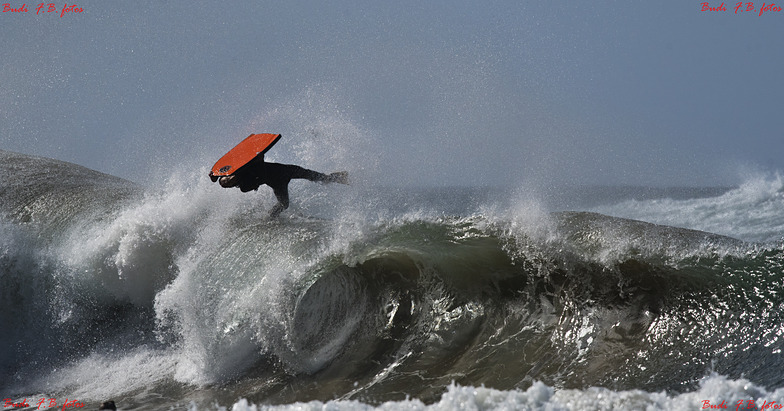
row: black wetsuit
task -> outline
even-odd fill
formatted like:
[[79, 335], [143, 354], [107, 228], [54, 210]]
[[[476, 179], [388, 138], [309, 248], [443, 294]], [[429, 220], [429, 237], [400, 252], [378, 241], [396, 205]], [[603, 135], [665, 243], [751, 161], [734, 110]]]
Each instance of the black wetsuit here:
[[242, 192], [257, 190], [260, 185], [266, 184], [272, 188], [279, 203], [270, 212], [270, 217], [275, 217], [289, 206], [288, 184], [293, 179], [305, 179], [320, 182], [337, 182], [347, 184], [345, 172], [334, 173], [329, 175], [318, 172], [294, 165], [264, 162], [262, 157], [246, 164], [231, 176], [221, 178], [222, 187], [231, 187], [238, 186]]

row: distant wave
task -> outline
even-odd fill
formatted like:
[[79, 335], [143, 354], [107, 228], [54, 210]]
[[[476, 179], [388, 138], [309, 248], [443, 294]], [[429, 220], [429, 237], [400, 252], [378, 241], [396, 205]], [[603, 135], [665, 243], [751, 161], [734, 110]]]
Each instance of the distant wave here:
[[596, 207], [595, 211], [610, 215], [636, 219], [674, 226], [692, 228], [726, 235], [750, 241], [769, 242], [782, 241], [784, 237], [784, 177], [779, 173], [752, 177], [738, 187], [720, 195], [693, 199], [681, 199], [663, 198], [643, 200], [627, 200], [616, 204]]

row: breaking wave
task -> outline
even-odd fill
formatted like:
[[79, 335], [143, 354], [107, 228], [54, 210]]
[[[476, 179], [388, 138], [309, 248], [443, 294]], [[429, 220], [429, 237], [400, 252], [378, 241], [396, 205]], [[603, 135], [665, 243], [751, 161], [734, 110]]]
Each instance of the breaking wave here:
[[[406, 210], [385, 208], [384, 191], [363, 195], [367, 206], [325, 207], [324, 215], [295, 212], [279, 220], [265, 221], [266, 200], [215, 189], [206, 181], [171, 180], [163, 191], [151, 192], [126, 181], [62, 162], [0, 152], [7, 175], [19, 176], [2, 182], [0, 220], [1, 347], [0, 386], [5, 397], [64, 396], [89, 401], [121, 398], [126, 408], [167, 409], [175, 405], [205, 408], [234, 403], [234, 409], [255, 409], [253, 403], [318, 409], [328, 403], [344, 410], [395, 404], [416, 409], [473, 404], [481, 408], [602, 408], [601, 401], [615, 401], [619, 407], [686, 408], [705, 400], [762, 398], [782, 394], [782, 306], [784, 302], [784, 249], [773, 242], [753, 243], [711, 233], [585, 212], [548, 212], [526, 207], [482, 207], [455, 215], [427, 211], [428, 203]], [[769, 239], [783, 231], [774, 224], [739, 237]], [[780, 192], [772, 181], [768, 200], [752, 201], [750, 208], [779, 200]], [[729, 191], [718, 199], [729, 203], [742, 196]], [[304, 189], [301, 195], [317, 203], [325, 199]], [[684, 205], [661, 200], [663, 211]]]

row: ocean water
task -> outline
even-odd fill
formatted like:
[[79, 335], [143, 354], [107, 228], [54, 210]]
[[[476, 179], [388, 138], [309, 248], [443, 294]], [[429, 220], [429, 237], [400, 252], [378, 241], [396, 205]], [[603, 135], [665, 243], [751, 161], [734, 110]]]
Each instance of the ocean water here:
[[784, 399], [784, 180], [779, 174], [751, 178], [739, 187], [697, 188], [594, 187], [540, 192], [497, 188], [446, 188], [414, 189], [292, 183], [293, 207], [277, 220], [265, 219], [274, 199], [271, 190], [245, 194], [210, 183], [206, 169], [176, 175], [153, 189], [67, 163], [0, 151], [5, 178], [0, 184], [0, 396], [4, 409], [61, 409], [68, 404], [95, 410], [102, 401], [113, 399], [121, 410], [369, 410], [373, 409], [448, 410], [692, 410], [725, 406], [729, 409], [780, 409]]

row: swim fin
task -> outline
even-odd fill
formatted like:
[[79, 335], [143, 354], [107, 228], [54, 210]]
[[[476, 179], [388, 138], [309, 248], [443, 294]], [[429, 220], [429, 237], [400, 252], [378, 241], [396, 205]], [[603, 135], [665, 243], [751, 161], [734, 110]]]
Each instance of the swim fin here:
[[348, 184], [349, 184], [348, 173], [347, 171], [342, 171], [338, 172], [334, 172], [328, 175], [327, 183], [328, 182], [333, 183]]

